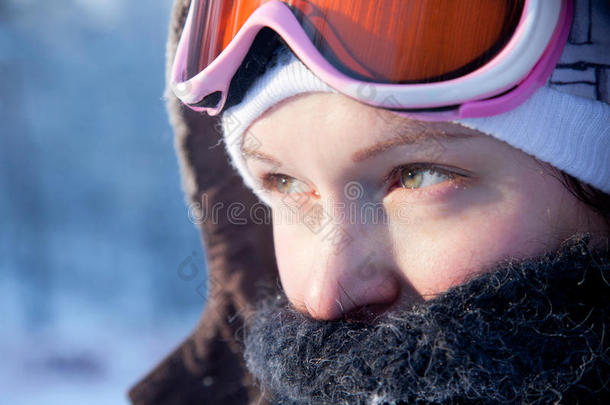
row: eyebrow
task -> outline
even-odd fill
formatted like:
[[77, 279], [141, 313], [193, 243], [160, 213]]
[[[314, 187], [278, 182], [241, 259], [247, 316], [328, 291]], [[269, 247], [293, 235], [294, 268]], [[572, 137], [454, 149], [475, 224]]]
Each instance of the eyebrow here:
[[355, 162], [361, 162], [367, 159], [369, 159], [383, 152], [398, 146], [407, 145], [421, 145], [427, 143], [437, 142], [440, 148], [444, 148], [438, 141], [440, 140], [453, 141], [457, 140], [475, 138], [475, 135], [464, 133], [450, 133], [437, 131], [432, 133], [428, 132], [413, 134], [401, 133], [387, 140], [382, 141], [353, 153], [351, 159]]
[[241, 152], [245, 160], [250, 159], [258, 160], [264, 162], [268, 163], [274, 166], [281, 166], [280, 162], [269, 155], [255, 150], [242, 147]]
[[[371, 158], [383, 152], [398, 146], [407, 145], [419, 145], [440, 140], [452, 141], [473, 138], [477, 136], [466, 133], [451, 133], [436, 131], [433, 133], [428, 132], [413, 134], [401, 133], [387, 140], [382, 141], [353, 153], [351, 157], [353, 162], [361, 162]], [[257, 150], [247, 148], [242, 146], [241, 152], [245, 159], [253, 159], [265, 162], [277, 166], [281, 166], [280, 162], [271, 156]]]

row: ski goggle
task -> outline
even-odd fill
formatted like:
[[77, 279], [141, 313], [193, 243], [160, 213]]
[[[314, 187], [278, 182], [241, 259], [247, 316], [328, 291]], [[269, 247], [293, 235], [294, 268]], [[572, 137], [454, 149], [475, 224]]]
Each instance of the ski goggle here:
[[423, 119], [452, 119], [493, 115], [510, 110], [525, 101], [536, 89], [545, 84], [560, 56], [570, 30], [573, 11], [573, 0], [320, 0], [192, 0], [171, 70], [171, 86], [177, 97], [192, 109], [218, 115], [225, 104], [232, 80], [245, 59], [257, 35], [265, 28], [274, 31], [315, 75], [339, 92], [369, 105], [395, 110]]

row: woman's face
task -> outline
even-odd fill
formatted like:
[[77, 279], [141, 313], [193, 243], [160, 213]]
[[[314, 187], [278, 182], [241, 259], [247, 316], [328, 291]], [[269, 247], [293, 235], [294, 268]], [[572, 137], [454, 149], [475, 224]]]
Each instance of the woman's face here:
[[[296, 96], [277, 105], [255, 121], [246, 135], [243, 150], [251, 174], [262, 181], [271, 202], [276, 256], [283, 289], [294, 306], [318, 319], [335, 319], [364, 306], [377, 312], [390, 306], [429, 299], [505, 258], [531, 256], [557, 247], [562, 240], [576, 232], [600, 230], [602, 222], [564, 188], [547, 165], [495, 138], [453, 123], [415, 121], [359, 103], [341, 95], [326, 93], [310, 93]], [[258, 144], [255, 150], [246, 148], [250, 144]], [[249, 142], [247, 138], [254, 136], [257, 142]]]

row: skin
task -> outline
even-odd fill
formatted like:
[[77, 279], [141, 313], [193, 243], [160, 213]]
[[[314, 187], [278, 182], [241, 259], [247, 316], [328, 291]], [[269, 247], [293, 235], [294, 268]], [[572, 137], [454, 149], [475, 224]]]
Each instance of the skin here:
[[[261, 145], [255, 150], [243, 149], [249, 171], [266, 189], [272, 205], [275, 252], [282, 286], [291, 303], [299, 310], [321, 320], [337, 319], [364, 308], [377, 313], [395, 307], [428, 299], [510, 257], [530, 257], [558, 247], [561, 241], [577, 232], [606, 233], [602, 219], [571, 195], [555, 177], [550, 166], [495, 138], [453, 123], [415, 121], [384, 110], [368, 106], [341, 95], [328, 93], [307, 93], [282, 101], [251, 124], [246, 136], [255, 136]], [[324, 212], [318, 223], [304, 220], [307, 212]], [[336, 232], [347, 237], [337, 243]], [[438, 171], [425, 174], [429, 166]], [[424, 169], [407, 165], [425, 164]]]

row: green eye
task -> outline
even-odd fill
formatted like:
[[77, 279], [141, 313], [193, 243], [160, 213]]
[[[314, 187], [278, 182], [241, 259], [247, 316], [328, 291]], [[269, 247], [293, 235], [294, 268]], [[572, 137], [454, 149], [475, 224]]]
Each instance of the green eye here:
[[292, 183], [292, 179], [285, 177], [280, 177], [278, 176], [276, 180], [276, 189], [281, 193], [289, 193], [291, 189]]
[[301, 181], [289, 176], [277, 173], [272, 173], [266, 175], [263, 180], [264, 188], [272, 192], [278, 192], [282, 194], [300, 193], [307, 191], [307, 186]]
[[404, 170], [401, 174], [401, 186], [405, 188], [417, 188], [421, 185], [423, 178], [421, 171], [415, 170]]
[[409, 167], [401, 169], [400, 174], [400, 183], [401, 187], [411, 189], [416, 189], [425, 187], [440, 183], [452, 179], [452, 176], [442, 172], [431, 168], [407, 168]]

